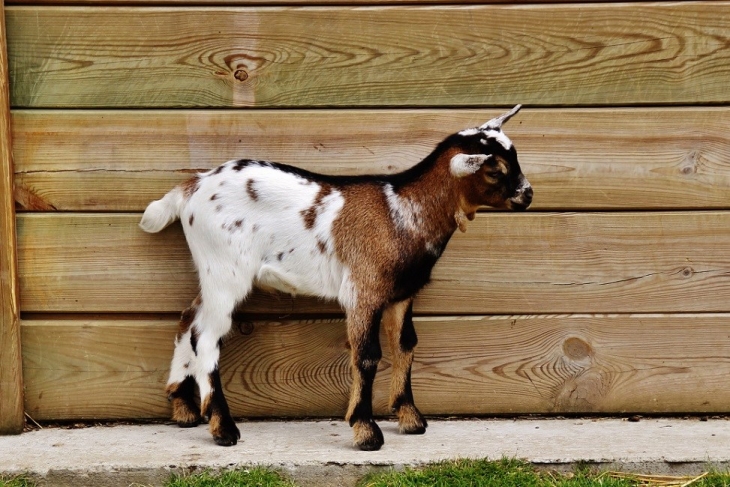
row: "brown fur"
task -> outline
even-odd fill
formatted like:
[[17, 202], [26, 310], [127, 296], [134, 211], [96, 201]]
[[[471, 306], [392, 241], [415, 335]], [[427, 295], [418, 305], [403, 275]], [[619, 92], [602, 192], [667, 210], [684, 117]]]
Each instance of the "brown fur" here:
[[166, 392], [172, 403], [172, 414], [171, 419], [181, 427], [186, 427], [197, 426], [201, 421], [201, 417], [197, 405], [194, 404], [192, 397], [178, 396], [181, 383], [175, 383], [167, 386]]
[[199, 177], [197, 175], [182, 183], [183, 193], [186, 198], [190, 198], [197, 190], [199, 186]]
[[378, 450], [384, 442], [382, 431], [380, 429], [374, 421], [370, 420], [371, 421], [358, 421], [353, 425], [354, 441], [355, 445], [361, 449], [367, 451]]
[[254, 181], [250, 179], [249, 179], [246, 184], [246, 189], [247, 193], [249, 196], [253, 201], [257, 201], [258, 199], [258, 194], [254, 187], [253, 188]]
[[[405, 316], [411, 304], [411, 300], [406, 300], [390, 306], [384, 312], [382, 322], [387, 334], [392, 357], [392, 372], [389, 403], [398, 416], [400, 433], [409, 434], [421, 434], [425, 432], [427, 424], [423, 416], [413, 403], [410, 388], [410, 375], [414, 354], [413, 349], [404, 350], [401, 343]], [[406, 402], [399, 403], [403, 398], [407, 398]]]
[[202, 302], [202, 298], [199, 293], [193, 301], [190, 307], [189, 307], [182, 312], [181, 317], [178, 324], [178, 331], [177, 338], [179, 341], [186, 332], [190, 329], [195, 318], [198, 308]]
[[313, 228], [324, 198], [330, 194], [332, 190], [331, 186], [326, 184], [322, 184], [318, 193], [315, 198], [311, 207], [301, 212], [304, 222], [305, 228], [309, 230]]

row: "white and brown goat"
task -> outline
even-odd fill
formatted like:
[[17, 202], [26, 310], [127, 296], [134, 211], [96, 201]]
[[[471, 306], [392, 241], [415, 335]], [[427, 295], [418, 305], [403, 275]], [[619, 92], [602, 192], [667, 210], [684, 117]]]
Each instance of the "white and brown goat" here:
[[[173, 418], [181, 426], [196, 426], [205, 415], [216, 444], [233, 445], [241, 437], [224, 398], [218, 368], [221, 339], [231, 328], [232, 312], [247, 297], [254, 286], [338, 300], [346, 313], [353, 379], [346, 418], [354, 429], [354, 444], [364, 450], [378, 450], [385, 440], [372, 415], [372, 387], [381, 353], [378, 330], [384, 325], [394, 357], [390, 402], [402, 433], [423, 434], [428, 423], [414, 404], [410, 378], [413, 352], [417, 339], [412, 320], [413, 297], [429, 282], [431, 271], [457, 227], [464, 232], [467, 220], [473, 219], [478, 206], [525, 210], [531, 203], [533, 190], [521, 171], [513, 145], [500, 126], [520, 110], [520, 105], [483, 125], [448, 136], [427, 158], [408, 170], [392, 175], [328, 176], [281, 164], [250, 160], [231, 161], [187, 181], [147, 207], [140, 225], [146, 232], [157, 232], [180, 218], [200, 279], [200, 295], [182, 315], [167, 388], [173, 407]], [[194, 399], [196, 382], [202, 399], [199, 409]]]

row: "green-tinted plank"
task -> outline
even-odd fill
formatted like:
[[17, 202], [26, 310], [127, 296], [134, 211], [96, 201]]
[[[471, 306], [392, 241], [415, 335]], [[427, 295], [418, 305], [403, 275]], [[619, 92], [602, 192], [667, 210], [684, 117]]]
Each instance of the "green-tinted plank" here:
[[730, 2], [682, 2], [678, 3], [490, 6], [265, 8], [111, 8], [9, 7], [8, 16], [12, 101], [15, 107], [170, 107], [443, 106], [528, 104], [533, 105], [582, 105], [724, 103], [730, 101], [730, 53], [724, 42], [730, 26]]

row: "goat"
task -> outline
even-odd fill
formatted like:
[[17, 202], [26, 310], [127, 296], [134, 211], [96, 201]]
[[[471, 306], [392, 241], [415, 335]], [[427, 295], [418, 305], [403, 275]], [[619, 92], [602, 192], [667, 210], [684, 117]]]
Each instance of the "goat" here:
[[[402, 172], [388, 175], [326, 176], [283, 164], [250, 160], [233, 160], [184, 182], [147, 207], [139, 226], [152, 234], [180, 219], [200, 279], [200, 294], [182, 315], [166, 391], [173, 406], [173, 418], [181, 427], [196, 426], [206, 416], [215, 442], [226, 447], [236, 444], [241, 435], [230, 414], [221, 386], [218, 365], [222, 337], [230, 331], [233, 309], [248, 296], [253, 286], [338, 300], [346, 314], [353, 380], [346, 419], [353, 428], [355, 445], [363, 450], [378, 450], [385, 440], [372, 415], [372, 386], [381, 355], [379, 328], [384, 325], [393, 354], [393, 374], [389, 402], [398, 419], [402, 434], [424, 434], [428, 422], [415, 406], [411, 386], [411, 367], [417, 338], [412, 319], [413, 296], [429, 282], [431, 271], [457, 228], [463, 231], [481, 205], [523, 211], [531, 204], [533, 190], [521, 171], [513, 144], [500, 127], [520, 110], [520, 105], [477, 128], [467, 129], [445, 138], [425, 160]], [[201, 399], [199, 409], [194, 399], [196, 382]]]

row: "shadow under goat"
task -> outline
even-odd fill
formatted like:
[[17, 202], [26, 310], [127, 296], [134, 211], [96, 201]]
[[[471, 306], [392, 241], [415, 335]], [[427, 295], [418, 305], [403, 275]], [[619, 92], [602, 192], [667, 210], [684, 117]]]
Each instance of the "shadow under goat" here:
[[[225, 446], [234, 445], [241, 435], [232, 418], [222, 390], [218, 367], [222, 337], [230, 331], [233, 310], [257, 287], [337, 300], [346, 313], [353, 379], [346, 419], [354, 429], [354, 442], [361, 450], [378, 450], [385, 440], [372, 415], [372, 386], [381, 354], [379, 327], [385, 327], [394, 360], [389, 402], [398, 418], [401, 433], [424, 434], [428, 422], [415, 406], [411, 388], [411, 367], [417, 339], [412, 320], [412, 299], [430, 280], [431, 271], [457, 227], [463, 232], [481, 205], [524, 211], [532, 202], [533, 190], [521, 171], [514, 146], [500, 127], [520, 110], [520, 105], [477, 128], [469, 128], [445, 138], [425, 160], [402, 172], [388, 175], [326, 176], [283, 164], [251, 160], [230, 161], [213, 170], [196, 175], [147, 207], [140, 224], [143, 230], [154, 234], [180, 218], [200, 280], [200, 294], [182, 316], [167, 387], [173, 406], [173, 418], [181, 427], [196, 426], [205, 415], [215, 442]], [[195, 401], [196, 382], [201, 400], [200, 410]]]

